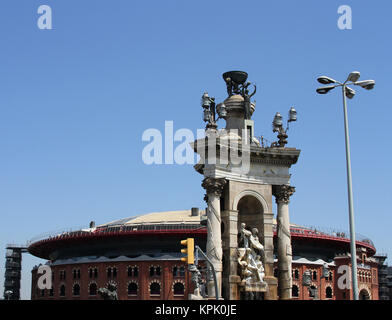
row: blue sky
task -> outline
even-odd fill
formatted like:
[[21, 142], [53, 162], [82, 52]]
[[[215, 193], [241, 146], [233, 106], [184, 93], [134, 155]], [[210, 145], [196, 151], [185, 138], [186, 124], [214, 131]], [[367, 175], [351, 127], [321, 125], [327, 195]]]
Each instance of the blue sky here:
[[[254, 115], [256, 135], [272, 140], [271, 121], [277, 110], [285, 116], [292, 105], [297, 109], [299, 121], [290, 127], [288, 145], [302, 150], [298, 164], [292, 168], [292, 184], [298, 189], [291, 202], [290, 213], [292, 221], [299, 224], [348, 229], [348, 219], [342, 103], [339, 90], [322, 97], [316, 94], [317, 77], [324, 74], [343, 81], [351, 71], [360, 70], [364, 79], [373, 78], [378, 82], [374, 91], [358, 89], [356, 97], [348, 102], [351, 144], [356, 230], [372, 239], [379, 251], [392, 255], [390, 233], [392, 225], [390, 214], [391, 146], [389, 122], [392, 117], [390, 105], [391, 45], [389, 40], [391, 3], [387, 2], [343, 1], [150, 1], [2, 0], [0, 6], [0, 153], [0, 293], [3, 294], [4, 248], [8, 242], [23, 243], [40, 233], [71, 227], [86, 226], [91, 219], [99, 223], [148, 212], [204, 207], [201, 177], [190, 165], [144, 165], [141, 156], [145, 144], [141, 138], [145, 129], [156, 128], [163, 131], [165, 119], [174, 121], [174, 129], [189, 128], [194, 132], [203, 126], [200, 98], [205, 89], [219, 101], [226, 97], [226, 89], [220, 74], [233, 69], [245, 70], [258, 86], [256, 111]], [[41, 260], [25, 255], [23, 265], [22, 298], [30, 298], [30, 269]], [[39, 30], [37, 8], [43, 4], [51, 6], [53, 13], [53, 30]], [[351, 5], [353, 17], [353, 30], [340, 30], [337, 26], [339, 5]]]

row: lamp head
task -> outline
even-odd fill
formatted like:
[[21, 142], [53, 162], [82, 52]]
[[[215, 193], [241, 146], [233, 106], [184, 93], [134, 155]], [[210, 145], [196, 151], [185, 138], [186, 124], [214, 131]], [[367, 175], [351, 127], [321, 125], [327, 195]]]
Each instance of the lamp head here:
[[337, 81], [329, 77], [325, 76], [320, 76], [322, 77], [317, 78], [317, 81], [322, 84], [328, 84], [337, 83]]
[[352, 99], [355, 95], [356, 94], [355, 90], [349, 87], [345, 87], [345, 93], [347, 98]]
[[282, 121], [282, 117], [280, 113], [278, 111], [275, 116], [272, 125], [273, 123], [273, 132], [275, 132], [279, 131], [279, 130], [282, 126], [283, 122]]
[[211, 118], [211, 113], [209, 109], [210, 108], [204, 108], [203, 115], [203, 121], [205, 122], [209, 122]]
[[294, 107], [291, 107], [289, 111], [289, 118], [288, 122], [298, 121], [297, 120], [297, 112]]
[[325, 86], [327, 87], [322, 87], [317, 89], [317, 91], [316, 89], [317, 93], [322, 94], [326, 94], [330, 91], [334, 89], [337, 86]]
[[227, 115], [227, 111], [226, 107], [224, 103], [221, 103], [217, 105], [217, 112], [220, 118], [221, 118], [225, 119]]
[[373, 80], [363, 80], [365, 81], [360, 81], [353, 84], [358, 85], [367, 90], [371, 90], [373, 89], [375, 85], [375, 81]]
[[353, 73], [352, 71], [348, 77], [346, 82], [350, 82], [349, 81], [353, 82], [357, 82], [359, 80], [360, 76], [360, 72], [358, 71], [354, 71]]
[[211, 105], [211, 101], [212, 102], [210, 97], [209, 97], [207, 92], [205, 92], [202, 97], [202, 107], [205, 109], [209, 109]]

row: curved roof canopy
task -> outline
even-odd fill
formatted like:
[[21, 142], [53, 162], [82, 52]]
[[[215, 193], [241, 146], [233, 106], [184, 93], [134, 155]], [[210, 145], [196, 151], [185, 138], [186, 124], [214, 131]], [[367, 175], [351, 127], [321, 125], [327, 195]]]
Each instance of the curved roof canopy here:
[[121, 226], [119, 225], [127, 226], [145, 224], [177, 224], [181, 223], [186, 224], [191, 224], [200, 223], [200, 217], [205, 211], [199, 211], [199, 215], [192, 216], [192, 210], [182, 210], [180, 211], [176, 211], [156, 212], [122, 219], [113, 221], [105, 224], [100, 225], [97, 227], [104, 227]]

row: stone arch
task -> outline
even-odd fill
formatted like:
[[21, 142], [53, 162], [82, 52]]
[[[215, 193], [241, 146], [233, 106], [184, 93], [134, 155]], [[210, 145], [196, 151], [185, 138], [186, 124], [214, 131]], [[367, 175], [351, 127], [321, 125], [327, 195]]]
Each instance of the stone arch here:
[[96, 282], [94, 281], [90, 281], [88, 285], [88, 292], [89, 296], [96, 296], [98, 292], [98, 286]]
[[[59, 296], [61, 297], [65, 297], [66, 295], [66, 287], [64, 282], [62, 282], [59, 287]], [[38, 287], [37, 288], [38, 290]]]
[[150, 296], [153, 295], [161, 295], [162, 286], [161, 282], [157, 280], [152, 280], [154, 281], [150, 281], [149, 286], [149, 290]]
[[299, 298], [299, 286], [297, 284], [293, 284], [292, 289], [292, 297], [295, 298]]
[[[181, 280], [175, 280], [172, 285], [172, 291], [174, 295], [184, 295], [185, 293], [185, 282]], [[176, 287], [178, 286], [182, 286], [182, 293], [177, 292], [178, 289], [181, 289]]]
[[235, 202], [238, 215], [238, 221], [237, 230], [241, 230], [241, 224], [245, 222], [246, 229], [251, 230], [254, 228], [258, 229], [259, 236], [261, 244], [264, 244], [264, 236], [263, 238], [264, 230], [264, 215], [266, 202], [264, 205], [265, 200], [261, 195], [256, 192], [252, 191], [244, 191], [237, 196], [242, 196]]
[[72, 296], [80, 296], [81, 291], [81, 287], [79, 282], [74, 282], [73, 286], [72, 287]]
[[372, 299], [370, 290], [369, 289], [367, 286], [360, 286], [359, 289], [359, 300], [370, 300]]
[[127, 294], [130, 295], [137, 296], [139, 291], [139, 285], [137, 281], [133, 280], [129, 281], [128, 281], [126, 285]]
[[252, 196], [256, 198], [261, 204], [263, 208], [263, 212], [270, 212], [270, 209], [267, 202], [263, 196], [259, 193], [253, 190], [245, 190], [236, 195], [236, 196], [233, 201], [233, 202], [232, 210], [238, 210], [238, 204], [241, 199], [246, 196]]
[[328, 299], [332, 299], [333, 297], [333, 290], [331, 286], [329, 284], [327, 287], [326, 285], [325, 292], [325, 297]]

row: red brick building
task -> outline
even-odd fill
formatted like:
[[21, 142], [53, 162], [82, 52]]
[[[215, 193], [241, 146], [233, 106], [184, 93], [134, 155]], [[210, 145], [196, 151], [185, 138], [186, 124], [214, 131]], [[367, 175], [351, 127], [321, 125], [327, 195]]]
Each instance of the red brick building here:
[[[188, 294], [193, 292], [194, 288], [185, 264], [180, 261], [181, 240], [192, 237], [201, 248], [206, 248], [206, 228], [201, 223], [201, 216], [187, 210], [151, 214], [115, 221], [99, 226], [50, 236], [32, 241], [28, 249], [31, 254], [46, 259], [52, 271], [53, 289], [40, 290], [37, 285], [38, 277], [36, 267], [32, 271], [32, 299], [101, 299], [97, 289], [107, 286], [110, 281], [116, 283], [119, 300], [136, 299], [146, 300], [151, 299], [171, 300], [176, 299], [188, 299]], [[351, 268], [351, 260], [349, 255], [350, 241], [343, 233], [332, 234], [295, 225], [291, 225], [291, 232], [293, 252], [292, 271], [292, 298], [300, 300], [316, 299], [329, 300], [352, 299], [351, 289], [344, 288], [344, 273]], [[377, 251], [370, 240], [361, 238], [357, 243], [358, 271], [360, 299], [378, 299], [377, 261], [372, 257]], [[303, 285], [303, 276], [306, 271], [310, 271], [312, 280], [309, 287]], [[325, 266], [328, 268], [326, 277]], [[277, 277], [277, 267], [274, 272]]]

